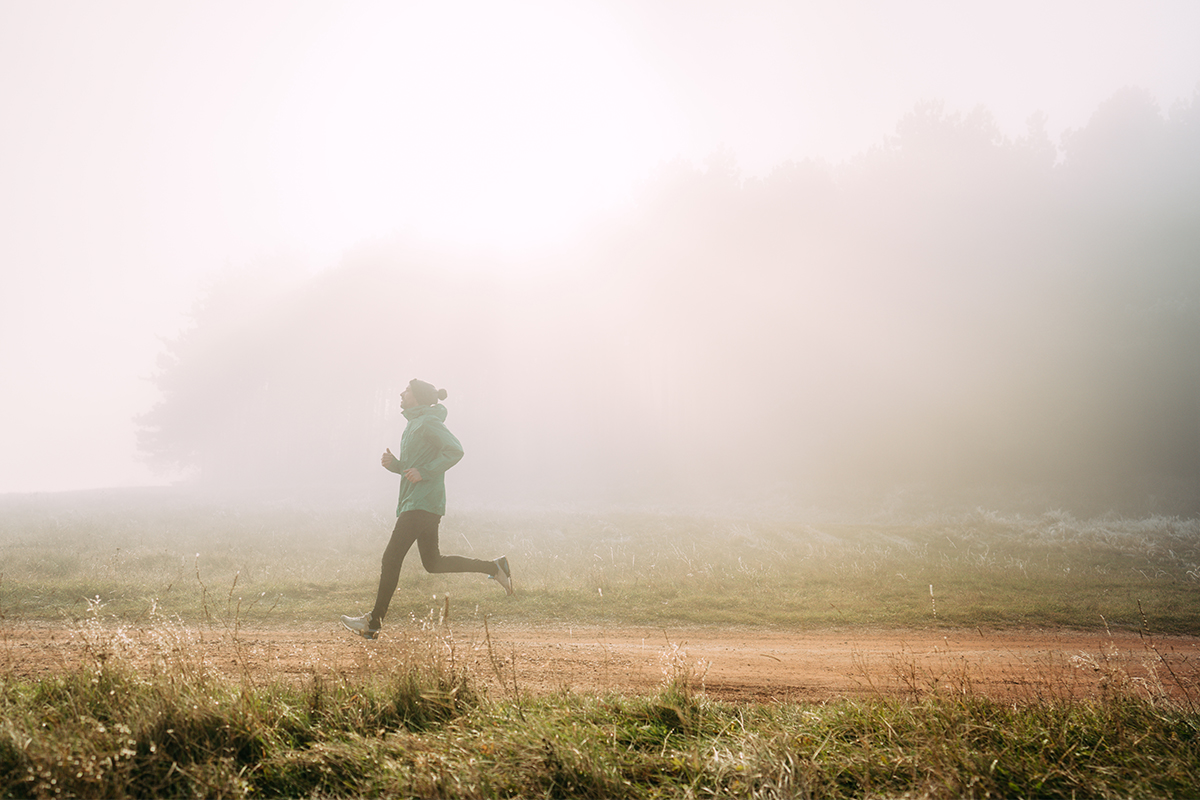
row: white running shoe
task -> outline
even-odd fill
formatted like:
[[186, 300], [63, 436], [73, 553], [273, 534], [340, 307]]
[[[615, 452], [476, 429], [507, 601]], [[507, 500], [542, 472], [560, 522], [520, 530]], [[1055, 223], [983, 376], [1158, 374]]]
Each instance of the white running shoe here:
[[514, 592], [512, 585], [510, 568], [506, 556], [502, 556], [494, 561], [498, 569], [497, 573], [490, 577], [498, 582], [505, 590], [508, 596], [512, 596]]
[[368, 639], [374, 639], [378, 637], [380, 631], [379, 627], [371, 628], [371, 614], [368, 613], [358, 617], [352, 617], [344, 615], [340, 617], [341, 623], [345, 628]]

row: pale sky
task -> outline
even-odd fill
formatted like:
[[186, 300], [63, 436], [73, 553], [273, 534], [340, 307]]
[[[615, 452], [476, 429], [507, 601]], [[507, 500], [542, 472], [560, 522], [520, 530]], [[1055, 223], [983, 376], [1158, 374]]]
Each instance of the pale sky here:
[[361, 242], [400, 235], [438, 246], [524, 252], [566, 241], [574, 231], [626, 202], [660, 164], [679, 158], [698, 163], [721, 147], [730, 149], [746, 175], [764, 174], [782, 162], [812, 157], [838, 163], [882, 142], [917, 101], [942, 100], [950, 110], [990, 109], [1006, 135], [1020, 135], [1032, 113], [1045, 112], [1051, 137], [1085, 124], [1097, 105], [1125, 85], [1146, 87], [1165, 109], [1193, 95], [1200, 78], [1200, 2], [693, 2], [689, 1], [507, 2], [73, 2], [0, 0], [0, 493], [133, 485], [158, 481], [137, 459], [132, 418], [157, 398], [149, 379], [163, 338], [177, 333], [205, 278], [227, 267], [282, 253], [318, 271]]

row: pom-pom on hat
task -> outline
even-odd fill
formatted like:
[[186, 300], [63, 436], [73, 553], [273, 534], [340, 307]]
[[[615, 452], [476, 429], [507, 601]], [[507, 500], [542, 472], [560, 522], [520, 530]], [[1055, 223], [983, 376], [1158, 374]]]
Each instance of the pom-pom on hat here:
[[419, 404], [426, 405], [430, 405], [434, 404], [448, 396], [446, 390], [435, 388], [432, 384], [416, 379], [412, 379], [407, 387]]

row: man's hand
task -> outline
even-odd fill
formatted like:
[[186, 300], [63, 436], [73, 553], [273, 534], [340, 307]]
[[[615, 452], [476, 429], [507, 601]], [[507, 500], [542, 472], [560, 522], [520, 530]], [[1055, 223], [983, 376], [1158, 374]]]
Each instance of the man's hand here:
[[416, 468], [410, 468], [403, 473], [403, 476], [413, 483], [419, 482], [422, 480], [422, 476]]
[[381, 458], [381, 465], [385, 468], [391, 469], [390, 468], [397, 460], [394, 455], [390, 452], [390, 448], [387, 448]]

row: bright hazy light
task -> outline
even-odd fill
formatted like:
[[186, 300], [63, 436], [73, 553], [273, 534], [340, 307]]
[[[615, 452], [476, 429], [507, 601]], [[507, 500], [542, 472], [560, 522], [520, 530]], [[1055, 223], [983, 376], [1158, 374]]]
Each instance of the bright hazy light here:
[[703, 164], [714, 152], [729, 154], [745, 177], [765, 176], [789, 161], [850, 162], [893, 135], [897, 122], [921, 100], [942, 100], [951, 112], [987, 107], [1003, 136], [1023, 136], [1029, 116], [1043, 111], [1050, 140], [1084, 126], [1101, 102], [1126, 85], [1145, 87], [1164, 110], [1191, 97], [1200, 75], [1200, 6], [1190, 2], [1010, 3], [992, 7], [956, 3], [598, 2], [49, 2], [0, 4], [0, 294], [0, 492], [57, 490], [164, 480], [139, 461], [132, 420], [159, 399], [151, 378], [163, 339], [177, 335], [206, 283], [230, 268], [279, 258], [316, 274], [364, 243], [401, 241], [421, 251], [501, 254], [484, 262], [514, 276], [577, 243], [626, 217], [665, 163]]

